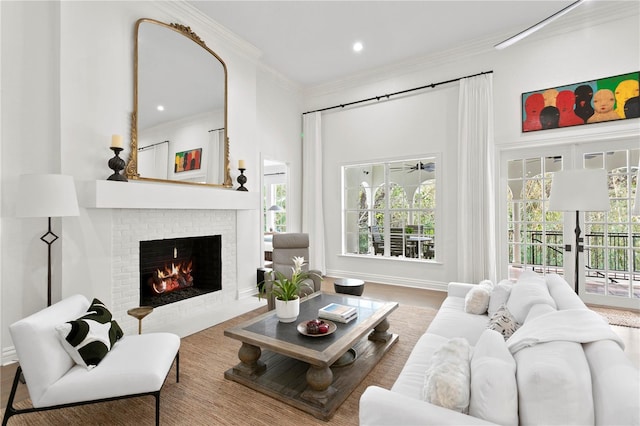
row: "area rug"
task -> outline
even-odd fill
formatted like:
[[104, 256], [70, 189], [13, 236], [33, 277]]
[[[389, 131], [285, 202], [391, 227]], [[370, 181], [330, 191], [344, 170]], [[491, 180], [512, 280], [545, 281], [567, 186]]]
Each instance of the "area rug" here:
[[640, 328], [640, 313], [628, 310], [616, 309], [593, 306], [588, 307], [603, 316], [609, 323], [611, 325], [621, 326], [633, 328]]
[[[241, 342], [223, 336], [223, 330], [264, 312], [267, 308], [263, 307], [182, 339], [180, 354], [180, 383], [175, 382], [175, 370], [170, 372], [161, 394], [161, 425], [256, 425], [273, 426], [326, 425], [329, 424], [279, 401], [224, 378], [224, 371], [238, 363], [237, 353]], [[393, 385], [417, 340], [422, 335], [438, 311], [434, 309], [404, 305], [395, 310], [389, 317], [390, 326], [389, 331], [399, 335], [398, 341], [338, 409], [329, 423], [333, 426], [358, 426], [358, 405], [360, 396], [369, 384], [389, 388]], [[153, 424], [155, 416], [155, 405], [152, 396], [54, 410], [47, 412], [27, 414], [12, 417], [8, 425], [130, 425]], [[14, 404], [21, 408], [29, 407], [30, 400]]]

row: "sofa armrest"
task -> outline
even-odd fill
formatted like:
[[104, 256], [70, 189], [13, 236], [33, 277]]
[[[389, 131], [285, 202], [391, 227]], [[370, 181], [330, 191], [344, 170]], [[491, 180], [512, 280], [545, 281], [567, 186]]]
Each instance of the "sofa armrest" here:
[[359, 404], [359, 421], [361, 426], [378, 425], [382, 426], [397, 425], [495, 425], [490, 422], [438, 406], [375, 386], [369, 386], [361, 396]]
[[448, 285], [448, 296], [459, 297], [464, 298], [468, 292], [470, 290], [476, 286], [474, 284], [457, 282], [450, 282]]

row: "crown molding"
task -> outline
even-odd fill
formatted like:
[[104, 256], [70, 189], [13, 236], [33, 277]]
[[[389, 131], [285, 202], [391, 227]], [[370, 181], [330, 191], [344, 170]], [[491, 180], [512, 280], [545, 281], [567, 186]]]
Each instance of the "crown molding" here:
[[428, 55], [416, 57], [348, 76], [341, 79], [313, 86], [309, 86], [304, 89], [304, 95], [309, 97], [322, 96], [369, 84], [377, 83], [389, 80], [390, 76], [396, 78], [403, 75], [412, 74], [445, 65], [458, 62], [462, 56], [466, 58], [488, 53], [494, 51], [492, 43], [496, 37], [488, 37], [453, 48]]
[[301, 95], [303, 94], [304, 86], [296, 82], [283, 74], [279, 71], [272, 67], [263, 63], [259, 61], [257, 65], [259, 70], [263, 72], [271, 75], [278, 83], [281, 87], [287, 90], [299, 93]]
[[262, 55], [262, 51], [233, 32], [212, 18], [190, 4], [185, 0], [173, 0], [167, 1], [154, 2], [157, 7], [164, 12], [181, 18], [190, 21], [181, 23], [184, 25], [201, 27], [203, 31], [195, 31], [199, 33], [205, 32], [213, 36], [230, 45], [233, 49], [254, 62], [258, 62]]
[[[328, 95], [361, 86], [386, 81], [391, 76], [395, 77], [416, 73], [441, 66], [457, 62], [462, 58], [470, 58], [478, 55], [498, 52], [493, 46], [519, 32], [522, 28], [515, 28], [508, 31], [504, 31], [460, 46], [423, 56], [412, 58], [408, 60], [347, 76], [341, 79], [303, 88], [304, 97], [312, 97]], [[571, 12], [523, 40], [519, 44], [535, 42], [585, 28], [640, 15], [640, 2], [636, 0], [613, 1], [605, 0], [589, 0]]]

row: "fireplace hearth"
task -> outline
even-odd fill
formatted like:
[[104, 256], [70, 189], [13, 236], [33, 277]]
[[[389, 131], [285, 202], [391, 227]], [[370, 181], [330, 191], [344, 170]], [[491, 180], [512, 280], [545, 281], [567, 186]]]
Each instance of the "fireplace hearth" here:
[[149, 306], [156, 307], [220, 290], [222, 289], [221, 235], [179, 238], [145, 241], [140, 241], [140, 306]]

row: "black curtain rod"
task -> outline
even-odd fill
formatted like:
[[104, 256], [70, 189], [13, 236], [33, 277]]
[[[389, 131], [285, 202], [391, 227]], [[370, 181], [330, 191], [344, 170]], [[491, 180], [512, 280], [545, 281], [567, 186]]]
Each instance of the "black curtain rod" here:
[[465, 78], [469, 78], [481, 75], [493, 73], [493, 71], [487, 71], [463, 77], [453, 79], [436, 83], [433, 83], [419, 87], [404, 90], [392, 93], [351, 102], [347, 103], [310, 111], [305, 112], [301, 115], [309, 114], [310, 113], [321, 112], [333, 109], [340, 108], [366, 102], [369, 102], [374, 100], [378, 101], [382, 98], [386, 98], [389, 99], [390, 97], [424, 89], [429, 88], [434, 88], [437, 86], [454, 82], [458, 81]]
[[165, 140], [165, 141], [160, 142], [145, 146], [146, 147], [142, 147], [138, 148], [138, 151], [142, 151], [142, 150], [146, 149], [159, 145], [166, 143], [169, 143], [169, 140]]

